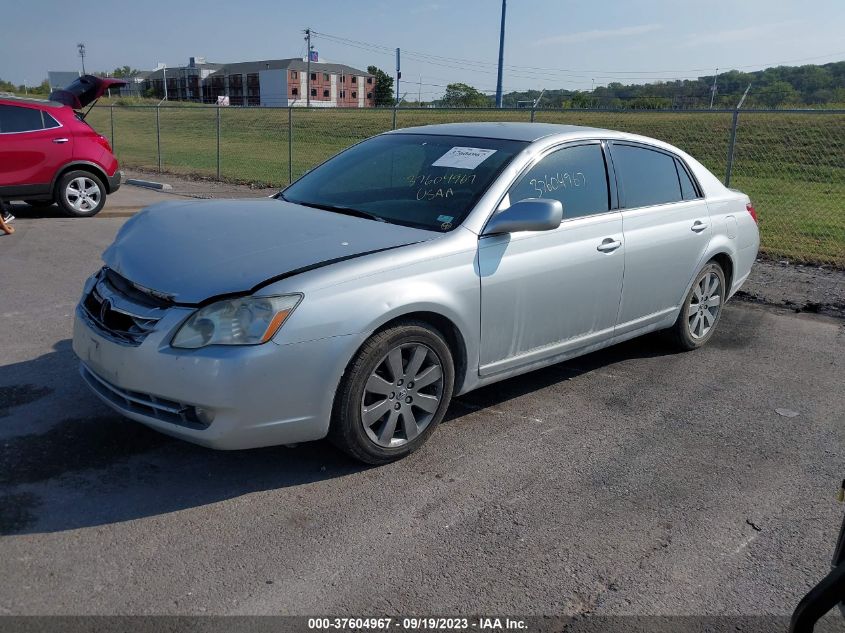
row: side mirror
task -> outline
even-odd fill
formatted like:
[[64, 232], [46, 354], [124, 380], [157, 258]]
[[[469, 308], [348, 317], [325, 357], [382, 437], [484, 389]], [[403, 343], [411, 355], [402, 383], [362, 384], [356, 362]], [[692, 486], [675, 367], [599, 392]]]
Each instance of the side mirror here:
[[527, 231], [541, 231], [557, 229], [560, 225], [563, 217], [563, 208], [561, 202], [557, 200], [536, 198], [529, 198], [517, 202], [494, 215], [483, 230], [482, 235], [489, 235]]

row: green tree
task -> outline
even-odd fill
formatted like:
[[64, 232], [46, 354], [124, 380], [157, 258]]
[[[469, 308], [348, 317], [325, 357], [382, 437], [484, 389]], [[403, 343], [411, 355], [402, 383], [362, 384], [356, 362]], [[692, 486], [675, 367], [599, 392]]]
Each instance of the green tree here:
[[447, 85], [446, 91], [441, 101], [444, 106], [449, 107], [487, 107], [491, 105], [490, 98], [475, 88], [463, 83], [453, 83]]
[[367, 72], [375, 77], [374, 102], [376, 106], [392, 106], [394, 102], [393, 89], [394, 79], [385, 72], [373, 65], [367, 67]]
[[112, 77], [117, 78], [128, 78], [136, 75], [141, 71], [134, 69], [127, 65], [122, 66], [124, 67], [115, 68], [112, 73]]
[[757, 98], [768, 107], [776, 107], [782, 104], [794, 102], [798, 100], [799, 94], [790, 84], [784, 81], [776, 81], [760, 89]]

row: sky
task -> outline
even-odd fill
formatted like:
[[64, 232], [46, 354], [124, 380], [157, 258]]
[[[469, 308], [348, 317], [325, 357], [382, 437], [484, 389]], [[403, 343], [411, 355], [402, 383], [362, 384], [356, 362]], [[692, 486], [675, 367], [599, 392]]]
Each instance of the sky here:
[[[312, 42], [322, 61], [340, 62], [362, 69], [374, 64], [394, 75], [396, 46], [403, 49], [401, 90], [408, 100], [437, 98], [449, 82], [465, 82], [491, 94], [495, 91], [502, 0], [299, 0], [244, 0], [232, 2], [161, 0], [125, 1], [10, 0], [4, 8], [0, 44], [0, 78], [15, 83], [39, 84], [49, 70], [80, 70], [76, 43], [85, 42], [87, 71], [108, 71], [123, 65], [149, 70], [161, 61], [171, 66], [186, 65], [190, 56], [203, 56], [210, 62], [231, 62], [305, 56], [304, 27], [315, 31]], [[841, 0], [635, 0], [629, 1], [507, 0], [504, 91], [532, 89], [587, 89], [612, 82], [639, 83], [711, 75], [718, 69], [754, 70], [783, 63], [791, 65], [845, 60], [845, 3]]]

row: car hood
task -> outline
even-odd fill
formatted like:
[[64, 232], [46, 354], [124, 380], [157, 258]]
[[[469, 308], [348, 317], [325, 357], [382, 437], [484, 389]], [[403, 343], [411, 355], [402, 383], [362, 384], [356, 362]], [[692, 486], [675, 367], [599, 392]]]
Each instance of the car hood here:
[[195, 304], [215, 296], [249, 292], [273, 280], [346, 259], [436, 238], [441, 233], [339, 214], [268, 198], [247, 200], [172, 201], [156, 204], [140, 212], [126, 222], [103, 255], [105, 265], [137, 286], [180, 303]]
[[49, 100], [64, 104], [76, 110], [80, 110], [101, 97], [109, 88], [126, 85], [126, 81], [120, 79], [102, 78], [91, 75], [83, 75], [64, 88], [53, 90], [49, 96]]

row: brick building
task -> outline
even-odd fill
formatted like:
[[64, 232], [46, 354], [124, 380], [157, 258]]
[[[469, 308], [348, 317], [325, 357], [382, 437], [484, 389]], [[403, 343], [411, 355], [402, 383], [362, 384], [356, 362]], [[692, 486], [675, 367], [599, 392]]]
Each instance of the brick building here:
[[[306, 106], [308, 99], [308, 62], [300, 58], [253, 61], [228, 64], [209, 64], [202, 58], [192, 58], [188, 66], [160, 68], [148, 75], [144, 82], [144, 90], [162, 99], [166, 80], [168, 100], [185, 100], [216, 103], [219, 96], [228, 96], [231, 106]], [[374, 107], [375, 78], [363, 71], [341, 64], [311, 61], [310, 102], [311, 107]]]
[[[308, 63], [301, 59], [295, 58], [226, 64], [210, 75], [206, 83], [207, 101], [215, 103], [219, 95], [229, 96], [231, 105], [292, 106], [305, 106], [307, 102], [308, 78]], [[311, 107], [372, 107], [374, 103], [374, 77], [366, 72], [341, 64], [318, 62], [311, 62]]]

